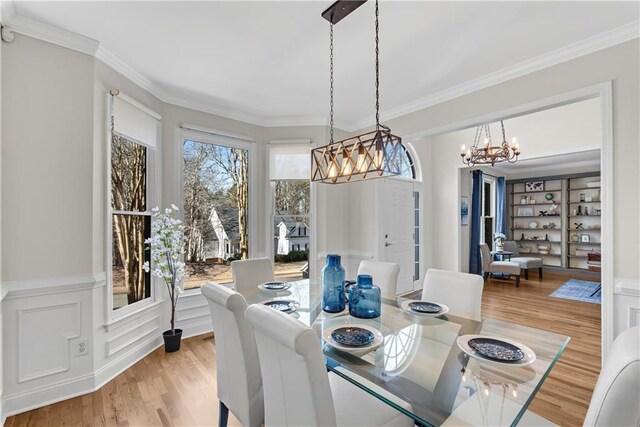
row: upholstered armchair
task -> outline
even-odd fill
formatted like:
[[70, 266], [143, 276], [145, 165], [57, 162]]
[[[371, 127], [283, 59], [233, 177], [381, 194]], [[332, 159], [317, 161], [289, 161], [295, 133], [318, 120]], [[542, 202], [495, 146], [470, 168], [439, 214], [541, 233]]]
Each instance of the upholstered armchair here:
[[537, 257], [533, 257], [521, 256], [516, 241], [504, 241], [504, 250], [513, 253], [510, 260], [512, 262], [518, 263], [523, 270], [524, 268], [525, 278], [527, 281], [529, 278], [529, 269], [538, 269], [538, 275], [541, 280], [543, 276], [543, 263], [542, 259]]

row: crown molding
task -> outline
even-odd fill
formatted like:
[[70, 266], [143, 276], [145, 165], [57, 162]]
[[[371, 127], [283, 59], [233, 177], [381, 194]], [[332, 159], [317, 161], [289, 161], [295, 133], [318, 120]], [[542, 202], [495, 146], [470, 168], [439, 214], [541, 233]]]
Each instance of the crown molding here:
[[[635, 21], [631, 23], [564, 47], [475, 79], [412, 102], [382, 112], [385, 121], [418, 111], [486, 88], [513, 79], [601, 50], [617, 45], [636, 38], [640, 37], [640, 21]], [[353, 122], [351, 131], [362, 129], [375, 123], [374, 115], [364, 119]]]
[[[269, 117], [238, 110], [233, 106], [224, 104], [217, 100], [211, 102], [194, 100], [188, 96], [168, 90], [131, 66], [96, 40], [44, 23], [17, 14], [12, 0], [2, 1], [0, 15], [3, 23], [15, 32], [87, 54], [92, 55], [165, 103], [208, 113], [262, 127], [321, 126], [328, 126], [327, 116], [309, 116]], [[403, 105], [381, 111], [385, 120], [389, 120], [427, 108], [548, 67], [640, 37], [640, 20], [623, 26], [500, 70]], [[372, 125], [376, 122], [373, 115], [360, 120], [336, 122], [336, 127], [347, 132], [353, 132]]]
[[16, 14], [15, 7], [13, 1], [3, 1], [1, 5], [1, 13], [4, 24], [8, 26], [13, 31], [27, 36], [41, 40], [77, 51], [93, 56], [98, 48], [99, 42], [90, 38], [44, 23]]

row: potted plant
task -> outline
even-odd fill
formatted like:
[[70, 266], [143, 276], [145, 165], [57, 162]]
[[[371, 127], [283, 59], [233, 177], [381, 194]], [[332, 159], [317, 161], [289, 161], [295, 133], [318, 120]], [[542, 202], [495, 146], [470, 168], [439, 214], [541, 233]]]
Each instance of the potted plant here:
[[504, 249], [504, 241], [506, 240], [506, 236], [502, 233], [495, 233], [494, 236], [495, 250], [498, 252], [502, 252]]
[[167, 287], [171, 305], [171, 319], [170, 324], [171, 328], [163, 333], [166, 352], [174, 352], [180, 349], [182, 330], [175, 328], [175, 310], [179, 294], [183, 291], [182, 282], [184, 277], [185, 265], [183, 257], [185, 251], [184, 234], [184, 227], [181, 221], [174, 216], [178, 209], [175, 204], [161, 212], [157, 207], [153, 209], [152, 237], [145, 240], [151, 253], [152, 268], [147, 260], [144, 265], [145, 272], [151, 271], [153, 275], [163, 280]]

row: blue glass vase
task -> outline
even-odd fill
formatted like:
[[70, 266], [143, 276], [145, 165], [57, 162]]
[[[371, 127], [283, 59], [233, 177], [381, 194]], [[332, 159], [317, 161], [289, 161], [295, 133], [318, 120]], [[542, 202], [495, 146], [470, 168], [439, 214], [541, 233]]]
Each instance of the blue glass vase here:
[[327, 257], [327, 263], [322, 272], [322, 280], [323, 292], [322, 305], [324, 311], [334, 313], [343, 311], [345, 308], [345, 271], [340, 262], [340, 255], [330, 254]]
[[372, 276], [368, 275], [357, 275], [357, 285], [349, 287], [349, 311], [350, 315], [360, 318], [375, 318], [380, 316], [381, 312], [381, 289], [373, 284]]

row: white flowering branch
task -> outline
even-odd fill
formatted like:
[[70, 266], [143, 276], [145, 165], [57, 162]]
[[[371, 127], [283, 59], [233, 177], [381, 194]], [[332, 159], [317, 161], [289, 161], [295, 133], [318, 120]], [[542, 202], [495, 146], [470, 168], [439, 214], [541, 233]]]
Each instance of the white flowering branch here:
[[184, 224], [174, 216], [178, 209], [174, 204], [161, 213], [157, 207], [153, 209], [152, 237], [145, 240], [151, 253], [153, 268], [145, 261], [144, 270], [163, 280], [167, 286], [171, 302], [171, 332], [175, 335], [175, 311], [178, 297], [183, 291], [183, 283], [185, 268], [183, 257], [185, 252], [184, 231]]

